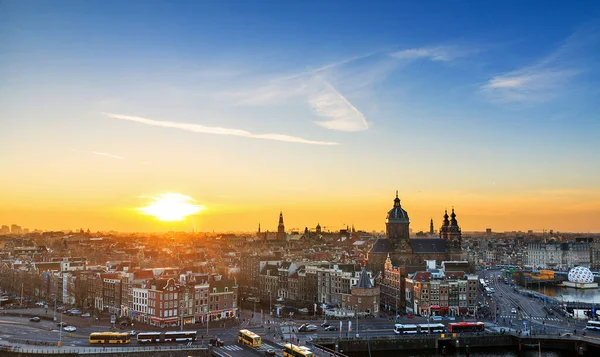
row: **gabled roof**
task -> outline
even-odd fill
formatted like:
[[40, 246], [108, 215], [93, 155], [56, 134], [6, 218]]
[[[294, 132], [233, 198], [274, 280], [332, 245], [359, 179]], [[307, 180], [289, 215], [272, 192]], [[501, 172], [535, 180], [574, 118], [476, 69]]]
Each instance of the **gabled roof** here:
[[393, 251], [392, 248], [391, 241], [385, 238], [379, 238], [372, 247], [369, 253], [389, 253]]

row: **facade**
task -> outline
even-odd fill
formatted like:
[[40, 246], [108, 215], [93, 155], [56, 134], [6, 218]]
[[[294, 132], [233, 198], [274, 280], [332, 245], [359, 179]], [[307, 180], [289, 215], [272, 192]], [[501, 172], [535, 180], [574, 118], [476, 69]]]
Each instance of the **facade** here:
[[422, 271], [410, 275], [405, 279], [406, 283], [405, 297], [406, 301], [406, 313], [423, 316], [446, 315], [452, 316], [473, 315], [476, 313], [477, 300], [477, 285], [478, 279], [476, 275], [468, 275], [463, 272], [443, 272], [441, 277], [430, 271]]
[[406, 268], [401, 266], [396, 267], [392, 265], [391, 259], [388, 257], [385, 263], [383, 271], [378, 280], [381, 293], [380, 297], [383, 308], [388, 311], [394, 311], [397, 313], [401, 311], [405, 311], [404, 300], [403, 295], [404, 297], [405, 285], [404, 279], [406, 276]]
[[238, 316], [238, 308], [237, 304], [238, 292], [238, 286], [236, 280], [223, 280], [216, 278], [220, 280], [211, 280], [209, 286], [209, 321], [215, 321], [233, 318]]
[[549, 242], [551, 243], [529, 243], [526, 250], [526, 265], [535, 269], [553, 269], [570, 268], [580, 266], [589, 267], [591, 264], [591, 255], [590, 243], [577, 243], [573, 242], [565, 243]]
[[174, 278], [167, 279], [156, 279], [150, 283], [150, 287], [148, 290], [148, 306], [151, 317], [149, 323], [154, 326], [164, 327], [177, 325], [180, 321], [179, 312], [179, 303], [181, 288]]

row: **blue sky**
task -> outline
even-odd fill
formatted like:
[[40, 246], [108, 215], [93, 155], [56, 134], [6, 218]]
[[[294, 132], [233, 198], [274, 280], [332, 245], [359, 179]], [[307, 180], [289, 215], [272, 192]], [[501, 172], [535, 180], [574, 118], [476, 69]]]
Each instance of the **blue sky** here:
[[[479, 199], [492, 206], [495, 197], [524, 195], [538, 199], [552, 192], [589, 196], [595, 205], [571, 197], [574, 212], [600, 212], [598, 145], [599, 121], [600, 6], [594, 1], [567, 2], [549, 1], [335, 2], [55, 1], [4, 1], [0, 6], [0, 116], [2, 120], [0, 165], [13, 168], [14, 174], [1, 180], [12, 200], [23, 202], [52, 190], [75, 200], [88, 190], [113, 193], [106, 200], [170, 189], [194, 191], [189, 195], [216, 204], [218, 197], [231, 195], [253, 201], [268, 194], [271, 207], [285, 205], [288, 196], [305, 196], [307, 189], [328, 200], [346, 196], [352, 190], [358, 198], [400, 189], [410, 199], [417, 200], [416, 192], [427, 191], [437, 213], [442, 209], [441, 194], [446, 201], [468, 196], [473, 207]], [[65, 181], [33, 177], [35, 168], [58, 174]], [[112, 181], [114, 171], [128, 173], [122, 182]], [[247, 181], [244, 186], [235, 180], [241, 176]]]

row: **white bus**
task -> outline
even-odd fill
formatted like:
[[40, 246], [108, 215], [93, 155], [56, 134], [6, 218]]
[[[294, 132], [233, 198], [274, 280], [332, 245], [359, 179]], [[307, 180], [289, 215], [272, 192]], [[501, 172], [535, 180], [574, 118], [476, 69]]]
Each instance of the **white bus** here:
[[445, 331], [445, 325], [440, 323], [436, 323], [438, 324], [419, 324], [420, 332], [423, 334], [432, 333], [444, 333]]
[[600, 330], [600, 321], [594, 320], [590, 320], [587, 322], [586, 329], [591, 330]]
[[414, 324], [395, 324], [394, 328], [394, 332], [397, 334], [417, 334], [418, 332], [418, 326]]

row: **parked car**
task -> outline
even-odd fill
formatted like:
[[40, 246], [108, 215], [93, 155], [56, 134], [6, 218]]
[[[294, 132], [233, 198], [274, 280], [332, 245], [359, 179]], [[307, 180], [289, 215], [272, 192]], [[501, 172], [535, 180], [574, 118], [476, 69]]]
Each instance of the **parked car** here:
[[46, 303], [42, 301], [40, 301], [36, 303], [36, 306], [38, 306], [42, 307], [46, 305]]
[[40, 317], [35, 316], [37, 317], [32, 317], [28, 320], [34, 322], [39, 322], [41, 321]]
[[89, 314], [91, 313], [83, 313], [81, 316], [83, 318], [92, 316]]
[[511, 313], [513, 314], [517, 314], [517, 309], [513, 307], [512, 309], [511, 307]]
[[64, 331], [69, 332], [74, 332], [76, 331], [76, 327], [72, 326], [67, 326], [63, 328]]
[[271, 356], [275, 356], [276, 354], [275, 350], [273, 349], [269, 349], [265, 350], [265, 355]]
[[68, 326], [68, 323], [64, 322], [59, 322], [56, 324], [58, 327], [62, 327], [60, 326], [64, 327]]

